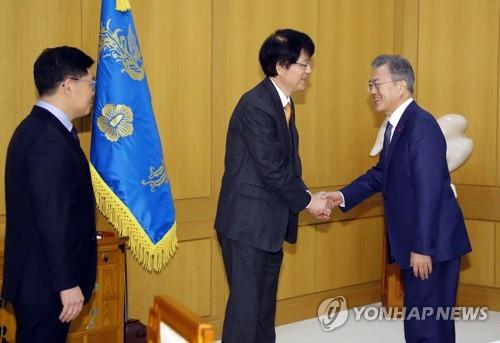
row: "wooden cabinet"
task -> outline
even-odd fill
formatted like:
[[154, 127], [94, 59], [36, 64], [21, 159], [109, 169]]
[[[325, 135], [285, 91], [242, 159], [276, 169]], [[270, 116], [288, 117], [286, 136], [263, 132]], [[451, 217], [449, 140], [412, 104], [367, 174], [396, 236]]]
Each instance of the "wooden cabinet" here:
[[[124, 277], [125, 257], [124, 253], [126, 238], [104, 237], [98, 241], [97, 272], [96, 285], [91, 300], [84, 307], [78, 318], [72, 321], [67, 343], [123, 343], [124, 325]], [[15, 342], [15, 319], [10, 305], [5, 309], [0, 309], [0, 324], [8, 329], [5, 336], [9, 343]], [[0, 275], [3, 275], [3, 251], [0, 251]]]

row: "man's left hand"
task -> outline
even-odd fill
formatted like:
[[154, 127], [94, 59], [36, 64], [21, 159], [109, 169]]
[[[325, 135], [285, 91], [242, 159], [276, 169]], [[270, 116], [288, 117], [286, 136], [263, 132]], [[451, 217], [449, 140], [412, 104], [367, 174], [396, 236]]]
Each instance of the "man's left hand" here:
[[420, 277], [422, 281], [428, 279], [432, 271], [432, 261], [431, 256], [419, 254], [411, 251], [410, 261], [410, 265], [413, 269], [413, 273], [415, 277]]

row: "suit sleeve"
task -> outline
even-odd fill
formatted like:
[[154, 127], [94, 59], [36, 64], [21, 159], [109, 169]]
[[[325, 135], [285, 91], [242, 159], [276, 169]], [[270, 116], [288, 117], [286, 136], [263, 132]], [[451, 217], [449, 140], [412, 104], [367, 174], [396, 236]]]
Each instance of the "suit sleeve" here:
[[345, 207], [339, 207], [344, 213], [357, 205], [364, 200], [376, 193], [382, 190], [383, 169], [381, 160], [379, 163], [369, 170], [366, 173], [359, 177], [350, 184], [340, 190], [344, 197], [345, 203]]
[[59, 291], [77, 286], [78, 282], [75, 275], [77, 262], [72, 251], [71, 225], [75, 218], [71, 218], [72, 201], [78, 200], [72, 194], [72, 174], [71, 170], [74, 162], [63, 140], [44, 137], [39, 137], [30, 148], [26, 157], [25, 166], [32, 198], [37, 233], [42, 245], [43, 251], [46, 257], [49, 269], [50, 277], [54, 290]]
[[431, 120], [424, 120], [415, 123], [415, 127], [412, 133], [409, 149], [410, 170], [413, 182], [412, 185], [415, 197], [414, 201], [415, 205], [415, 219], [414, 230], [412, 234], [412, 251], [422, 254], [429, 255], [435, 255], [435, 250], [436, 242], [438, 235], [440, 206], [448, 171], [446, 161], [446, 143], [443, 134], [436, 122]]
[[247, 105], [240, 114], [239, 121], [239, 127], [242, 133], [246, 145], [260, 175], [264, 181], [271, 189], [277, 197], [283, 201], [293, 213], [297, 213], [304, 209], [310, 202], [311, 197], [306, 191], [306, 187], [301, 178], [294, 174], [285, 159], [285, 149], [279, 140], [277, 132], [278, 128], [277, 123], [272, 114], [266, 112], [261, 108], [255, 105]]

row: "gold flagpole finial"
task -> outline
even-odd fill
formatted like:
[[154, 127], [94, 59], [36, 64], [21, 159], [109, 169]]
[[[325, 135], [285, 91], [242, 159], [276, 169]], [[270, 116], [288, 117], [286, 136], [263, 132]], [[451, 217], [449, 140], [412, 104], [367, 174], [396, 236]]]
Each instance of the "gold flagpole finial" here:
[[124, 12], [130, 10], [131, 8], [129, 0], [116, 0], [116, 5], [115, 9], [118, 11]]

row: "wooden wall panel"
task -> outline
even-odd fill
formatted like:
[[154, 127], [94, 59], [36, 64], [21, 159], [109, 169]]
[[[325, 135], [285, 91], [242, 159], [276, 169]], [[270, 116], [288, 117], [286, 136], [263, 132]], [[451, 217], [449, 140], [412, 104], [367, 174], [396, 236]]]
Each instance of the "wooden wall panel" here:
[[308, 116], [300, 119], [302, 134], [301, 152], [303, 156], [305, 177], [312, 186], [339, 185], [347, 183], [376, 163], [377, 159], [368, 156], [380, 124], [385, 116], [376, 114], [372, 111], [372, 105], [366, 85], [371, 73], [370, 63], [377, 54], [393, 52], [394, 16], [394, 1], [390, 0], [377, 1], [349, 0], [329, 1], [319, 1], [318, 36], [318, 51], [315, 63], [316, 76], [314, 82], [317, 86], [317, 117], [315, 121]]
[[129, 317], [140, 318], [143, 322], [147, 322], [149, 310], [153, 304], [154, 295], [168, 294], [201, 316], [210, 315], [211, 311], [210, 305], [211, 301], [211, 265], [212, 243], [210, 238], [190, 241], [180, 242], [176, 255], [162, 273], [145, 273], [130, 254], [127, 255], [128, 271]]
[[452, 175], [455, 183], [483, 185], [495, 185], [497, 178], [496, 148], [497, 122], [499, 60], [498, 55], [499, 33], [499, 2], [495, 0], [474, 1], [462, 0], [446, 0], [440, 1], [420, 0], [417, 86], [419, 103], [438, 117], [447, 113], [461, 113], [468, 119], [469, 126], [466, 133], [474, 140], [474, 150], [469, 161]]
[[297, 244], [285, 244], [284, 249], [284, 258], [280, 274], [280, 278], [278, 290], [278, 300], [309, 294], [314, 292], [315, 248], [316, 231], [314, 226], [300, 226], [298, 233], [298, 240]]
[[395, 8], [394, 41], [394, 53], [400, 54], [406, 57], [411, 62], [413, 67], [416, 68], [418, 59], [418, 31], [419, 9], [419, 0], [395, 0]]
[[315, 291], [323, 291], [376, 280], [381, 278], [382, 259], [383, 217], [376, 217], [342, 222], [334, 222], [317, 226], [317, 231], [315, 255]]
[[49, 2], [32, 0], [30, 1], [0, 1], [0, 40], [2, 44], [0, 55], [2, 62], [0, 66], [0, 74], [4, 81], [0, 86], [0, 112], [2, 116], [2, 124], [0, 128], [0, 181], [0, 214], [5, 214], [4, 193], [4, 172], [6, 149], [13, 131], [18, 124], [28, 113], [36, 100], [37, 95], [33, 79], [33, 65], [35, 60], [45, 48], [60, 45], [66, 45], [79, 46], [81, 41], [81, 10], [79, 1], [53, 0]]
[[494, 260], [495, 272], [495, 287], [500, 288], [500, 223], [497, 222], [495, 225], [496, 229], [495, 230], [495, 256]]
[[[500, 186], [500, 129], [500, 125], [498, 125], [500, 122], [500, 68], [498, 68], [497, 78], [497, 134], [496, 138], [497, 144], [497, 168], [496, 172], [497, 179], [496, 186]], [[500, 36], [497, 43], [497, 52], [498, 58], [497, 65], [500, 65]], [[500, 18], [500, 0], [496, 0], [497, 6], [498, 17]], [[499, 18], [498, 28], [499, 36], [500, 34], [500, 20]]]
[[0, 249], [3, 248], [4, 244], [5, 235], [5, 231], [6, 217], [2, 215], [0, 215]]
[[460, 283], [481, 286], [494, 287], [495, 279], [495, 272], [494, 268], [495, 256], [495, 223], [483, 221], [466, 220], [466, 224], [473, 251], [464, 257], [462, 263], [462, 269], [460, 277]]
[[160, 0], [152, 1], [131, 1], [133, 12], [152, 96], [156, 119], [162, 141], [165, 160], [175, 199], [208, 197], [211, 192], [210, 182], [211, 176], [211, 80], [212, 4], [210, 0], [165, 1]]

